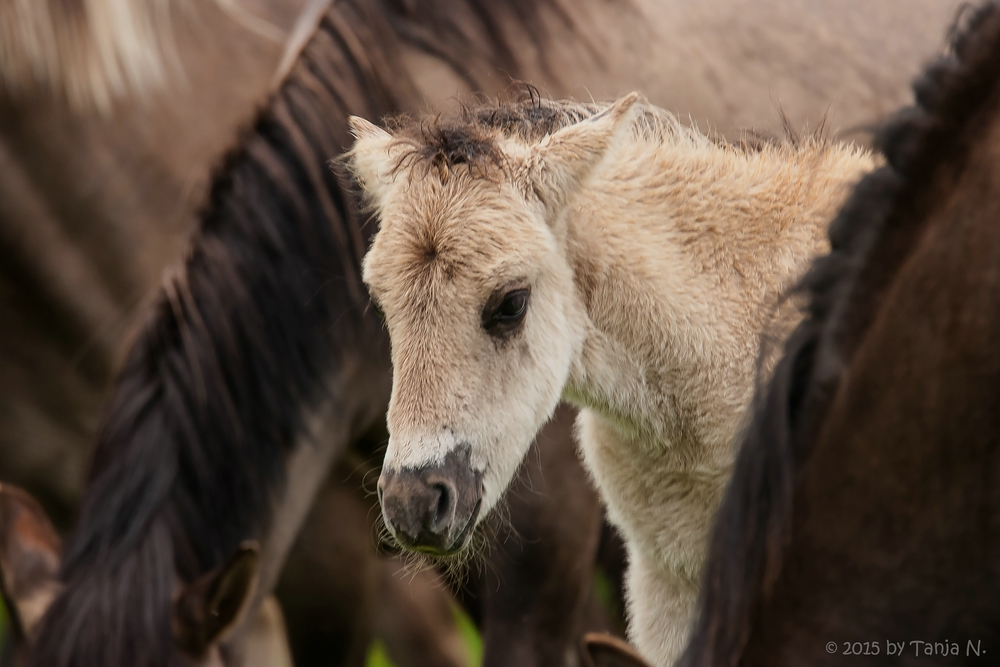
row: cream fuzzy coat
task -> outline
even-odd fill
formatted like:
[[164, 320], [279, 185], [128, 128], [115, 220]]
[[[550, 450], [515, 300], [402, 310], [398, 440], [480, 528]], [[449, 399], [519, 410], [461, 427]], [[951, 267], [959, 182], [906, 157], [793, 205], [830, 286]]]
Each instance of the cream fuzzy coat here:
[[[776, 303], [816, 254], [826, 250], [826, 227], [855, 181], [874, 164], [871, 156], [854, 148], [817, 141], [753, 150], [718, 144], [632, 94], [605, 109], [566, 105], [570, 117], [559, 130], [543, 137], [507, 128], [440, 129], [435, 140], [404, 129], [394, 136], [358, 118], [351, 121], [358, 139], [349, 159], [380, 218], [380, 230], [364, 263], [364, 279], [384, 312], [392, 343], [394, 382], [388, 418], [391, 437], [385, 460], [387, 469], [415, 468], [443, 459], [455, 446], [471, 445], [471, 465], [484, 475], [483, 508], [495, 506], [535, 434], [562, 397], [580, 406], [579, 432], [582, 455], [630, 552], [627, 586], [630, 639], [654, 665], [669, 666], [683, 647], [713, 515], [731, 470], [734, 443], [754, 388], [762, 332], [772, 325], [783, 331], [791, 316], [774, 317]], [[486, 301], [510, 288], [530, 289], [530, 302], [520, 330], [501, 341], [484, 332], [481, 318]], [[466, 161], [446, 151], [469, 137], [478, 151], [494, 147], [500, 158]]]

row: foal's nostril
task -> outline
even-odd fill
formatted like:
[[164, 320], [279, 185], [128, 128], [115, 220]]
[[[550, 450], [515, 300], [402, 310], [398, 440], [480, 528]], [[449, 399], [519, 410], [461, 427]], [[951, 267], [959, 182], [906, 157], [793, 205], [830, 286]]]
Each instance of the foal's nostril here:
[[464, 448], [450, 452], [442, 464], [425, 466], [421, 468], [383, 469], [378, 486], [379, 499], [386, 524], [396, 538], [406, 547], [441, 552], [463, 547], [468, 534], [474, 527], [482, 497], [481, 473], [472, 468], [469, 462], [469, 448]]
[[445, 483], [440, 482], [432, 485], [436, 497], [436, 501], [431, 518], [431, 528], [436, 532], [441, 532], [449, 527], [454, 513], [456, 496], [456, 492]]

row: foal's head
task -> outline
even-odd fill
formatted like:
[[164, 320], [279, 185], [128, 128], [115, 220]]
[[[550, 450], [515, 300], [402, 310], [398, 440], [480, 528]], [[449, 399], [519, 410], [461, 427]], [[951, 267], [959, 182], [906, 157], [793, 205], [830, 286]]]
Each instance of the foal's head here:
[[583, 306], [574, 288], [574, 274], [566, 259], [566, 227], [562, 210], [605, 155], [627, 136], [639, 108], [635, 93], [603, 110], [585, 105], [541, 102], [467, 110], [461, 122], [422, 121], [389, 133], [357, 117], [350, 120], [357, 141], [350, 155], [351, 165], [380, 220], [380, 229], [364, 262], [363, 275], [375, 305], [382, 311], [391, 337], [394, 374], [388, 421], [390, 438], [378, 492], [388, 528], [404, 546], [443, 555], [466, 547], [476, 523], [496, 504], [538, 431], [554, 411], [582, 341]]

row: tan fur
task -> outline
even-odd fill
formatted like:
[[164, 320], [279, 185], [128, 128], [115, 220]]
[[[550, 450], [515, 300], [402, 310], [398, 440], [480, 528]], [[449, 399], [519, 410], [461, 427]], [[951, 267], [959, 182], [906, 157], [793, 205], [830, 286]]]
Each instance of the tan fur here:
[[[670, 665], [683, 645], [711, 520], [733, 461], [732, 444], [752, 393], [761, 334], [769, 324], [779, 297], [801, 273], [811, 256], [826, 249], [825, 227], [855, 180], [874, 165], [870, 155], [851, 147], [815, 141], [751, 151], [715, 143], [632, 94], [597, 114], [534, 142], [496, 132], [493, 138], [505, 157], [485, 178], [456, 163], [445, 181], [410, 158], [421, 148], [411, 132], [394, 137], [358, 118], [352, 121], [357, 140], [350, 160], [380, 217], [380, 229], [364, 262], [364, 279], [384, 312], [391, 339], [394, 377], [388, 420], [390, 439], [384, 465], [390, 468], [417, 467], [439, 459], [460, 441], [472, 445], [472, 465], [484, 473], [484, 510], [496, 504], [536, 432], [563, 396], [584, 408], [578, 425], [583, 457], [628, 545], [631, 565], [628, 577], [630, 636], [640, 651], [656, 665]], [[523, 330], [500, 344], [483, 331], [479, 316], [487, 298], [504, 285], [530, 286], [531, 296]]]
[[[294, 667], [286, 632], [286, 627], [280, 605], [274, 596], [268, 596], [260, 604], [255, 615], [245, 623], [246, 628], [246, 638], [240, 662], [236, 663], [244, 667]], [[197, 667], [229, 667], [233, 662], [225, 658], [219, 644], [213, 644], [205, 655], [196, 661]]]
[[[173, 23], [183, 11], [197, 22], [197, 15], [189, 15], [198, 6], [187, 0], [6, 0], [0, 3], [0, 85], [10, 93], [19, 94], [39, 86], [66, 99], [74, 109], [109, 112], [114, 101], [129, 97], [145, 99], [153, 92], [184, 80], [173, 32]], [[244, 8], [238, 0], [213, 0], [231, 19], [248, 30], [277, 43], [283, 43], [287, 35], [284, 30]]]
[[[248, 627], [242, 665], [244, 667], [292, 667], [294, 663], [288, 643], [284, 618], [280, 605], [274, 596], [268, 596], [260, 603], [256, 616], [244, 625]], [[223, 667], [228, 664], [222, 657], [218, 646], [212, 646], [201, 667]]]
[[113, 100], [128, 93], [145, 93], [165, 83], [176, 60], [170, 28], [170, 2], [163, 0], [80, 0], [73, 2], [53, 2], [49, 0], [11, 0], [0, 4], [0, 80], [8, 90], [17, 91], [39, 83], [65, 96], [75, 106], [108, 109]]

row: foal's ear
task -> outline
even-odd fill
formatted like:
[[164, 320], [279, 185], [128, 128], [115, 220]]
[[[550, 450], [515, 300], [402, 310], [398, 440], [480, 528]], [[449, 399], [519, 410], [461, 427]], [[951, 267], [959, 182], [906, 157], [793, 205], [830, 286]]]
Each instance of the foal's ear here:
[[529, 168], [531, 172], [529, 176], [535, 191], [546, 207], [553, 214], [563, 207], [585, 178], [611, 148], [626, 138], [642, 106], [638, 102], [643, 98], [639, 93], [633, 92], [619, 100], [601, 113], [559, 130], [542, 141], [537, 147]]
[[355, 142], [351, 150], [345, 155], [349, 169], [363, 188], [366, 195], [376, 207], [380, 207], [383, 201], [388, 187], [392, 181], [392, 174], [395, 168], [395, 161], [389, 150], [394, 137], [383, 129], [360, 117], [350, 115], [348, 122], [351, 132], [355, 138]]
[[203, 575], [186, 587], [175, 602], [172, 620], [172, 633], [177, 646], [187, 654], [197, 657], [201, 656], [240, 620], [255, 592], [258, 578], [259, 548], [255, 542], [244, 542], [228, 563]]
[[587, 633], [581, 641], [581, 654], [584, 667], [650, 667], [649, 663], [636, 652], [634, 648], [626, 642], [611, 635], [598, 633]]
[[39, 621], [62, 588], [57, 578], [60, 565], [60, 541], [50, 521], [42, 508], [29, 494], [14, 486], [3, 484], [0, 488], [0, 576], [0, 587], [18, 632], [27, 640], [32, 637]]

